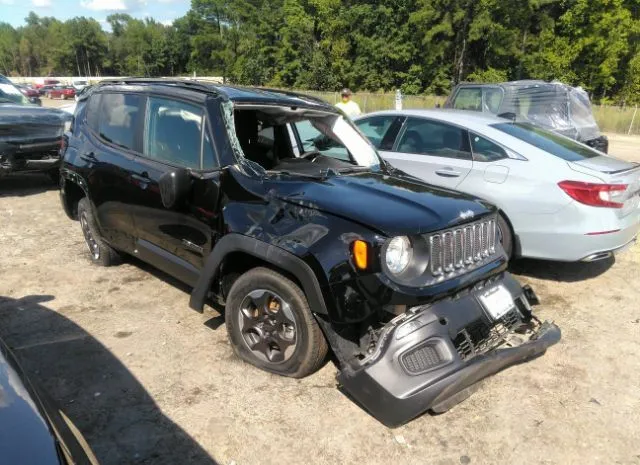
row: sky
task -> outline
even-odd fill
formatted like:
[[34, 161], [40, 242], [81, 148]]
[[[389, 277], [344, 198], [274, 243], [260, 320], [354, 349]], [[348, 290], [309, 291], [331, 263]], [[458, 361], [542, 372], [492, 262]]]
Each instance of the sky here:
[[166, 24], [170, 24], [173, 20], [184, 15], [190, 7], [190, 0], [0, 0], [0, 22], [7, 22], [16, 27], [24, 25], [24, 20], [31, 10], [39, 16], [51, 16], [62, 21], [77, 16], [91, 17], [99, 21], [105, 30], [107, 29], [106, 17], [113, 13], [125, 13], [137, 18], [151, 17]]

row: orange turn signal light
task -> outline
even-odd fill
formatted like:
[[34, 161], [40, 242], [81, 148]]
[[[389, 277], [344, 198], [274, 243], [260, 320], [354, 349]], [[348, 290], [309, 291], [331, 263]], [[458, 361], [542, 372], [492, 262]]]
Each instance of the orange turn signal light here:
[[353, 255], [355, 264], [358, 269], [362, 270], [366, 270], [368, 266], [368, 254], [369, 256], [368, 244], [364, 241], [360, 240], [356, 240], [353, 244]]

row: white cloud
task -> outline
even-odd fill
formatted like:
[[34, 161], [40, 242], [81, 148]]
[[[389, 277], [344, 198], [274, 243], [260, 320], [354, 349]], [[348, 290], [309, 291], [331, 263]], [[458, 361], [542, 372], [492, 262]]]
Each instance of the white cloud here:
[[165, 26], [171, 26], [173, 24], [174, 20], [163, 20], [165, 21], [161, 21], [161, 25], [162, 24]]
[[[85, 8], [94, 11], [125, 11], [128, 9], [126, 5], [123, 0], [84, 0], [79, 3]], [[49, 0], [31, 0], [34, 1], [51, 1]]]
[[32, 5], [37, 8], [47, 8], [51, 6], [51, 0], [31, 0]]

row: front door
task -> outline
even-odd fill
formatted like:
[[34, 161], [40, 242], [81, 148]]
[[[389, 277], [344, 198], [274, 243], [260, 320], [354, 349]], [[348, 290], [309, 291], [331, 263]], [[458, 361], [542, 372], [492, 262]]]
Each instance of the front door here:
[[454, 189], [463, 181], [472, 168], [472, 158], [467, 131], [459, 127], [418, 117], [409, 117], [406, 122], [400, 134], [394, 147], [391, 151], [381, 151], [381, 155], [396, 167], [431, 184]]
[[[141, 156], [136, 157], [136, 170], [130, 175], [138, 193], [132, 200], [132, 214], [136, 231], [136, 254], [144, 260], [188, 283], [192, 284], [213, 246], [219, 230], [219, 194], [220, 173], [215, 170], [217, 164], [214, 155], [204, 109], [199, 104], [151, 96], [147, 100]], [[166, 208], [163, 203], [160, 188], [161, 178], [179, 170], [187, 170], [191, 176], [191, 189], [184, 202], [172, 208]]]

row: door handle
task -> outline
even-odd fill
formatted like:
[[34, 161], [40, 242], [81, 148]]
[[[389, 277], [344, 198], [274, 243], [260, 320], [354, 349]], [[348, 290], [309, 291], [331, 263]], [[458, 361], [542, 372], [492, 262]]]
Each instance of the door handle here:
[[462, 173], [457, 171], [455, 171], [451, 168], [446, 168], [444, 169], [435, 171], [436, 174], [443, 177], [447, 177], [451, 178], [460, 177]]
[[138, 174], [135, 173], [131, 174], [131, 178], [143, 189], [144, 189], [148, 186], [151, 181], [148, 172], [144, 171], [142, 173]]
[[98, 161], [93, 151], [88, 153], [86, 153], [80, 156], [81, 159], [88, 162], [96, 162]]

